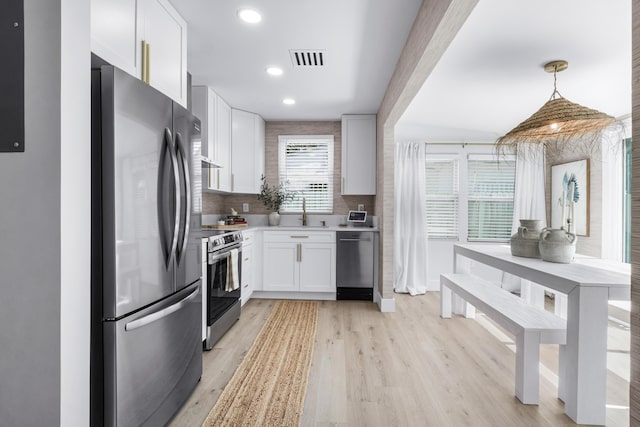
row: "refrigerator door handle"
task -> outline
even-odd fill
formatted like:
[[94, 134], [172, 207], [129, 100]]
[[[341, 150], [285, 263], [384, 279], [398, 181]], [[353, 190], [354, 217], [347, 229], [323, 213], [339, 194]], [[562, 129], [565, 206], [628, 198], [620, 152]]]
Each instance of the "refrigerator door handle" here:
[[184, 221], [183, 237], [182, 242], [177, 253], [177, 263], [180, 264], [186, 251], [190, 229], [190, 225], [191, 197], [191, 186], [189, 166], [183, 143], [181, 134], [176, 131], [176, 153], [181, 157], [183, 175], [185, 190], [185, 202], [186, 204], [184, 217], [181, 222]]
[[125, 331], [131, 331], [145, 326], [151, 323], [167, 316], [181, 309], [200, 292], [200, 288], [196, 286], [196, 289], [190, 294], [181, 300], [170, 306], [125, 324]]
[[[179, 223], [180, 206], [179, 189], [178, 164], [176, 156], [172, 147], [172, 138], [171, 131], [165, 127], [162, 154], [160, 158], [159, 175], [158, 195], [157, 199], [160, 228], [160, 235], [163, 247], [163, 251], [165, 255], [165, 266], [168, 269], [175, 254], [177, 246]], [[171, 243], [167, 245], [167, 230], [165, 226], [165, 211], [168, 209], [164, 202], [164, 197], [166, 190], [161, 184], [165, 175], [164, 166], [165, 153], [169, 153], [175, 188], [174, 195], [175, 210], [174, 215], [174, 227], [171, 239]]]
[[180, 181], [177, 156], [172, 146], [172, 141], [171, 132], [167, 127], [165, 130], [165, 137], [168, 138], [168, 143], [170, 146], [169, 153], [171, 154], [171, 158], [175, 190], [174, 193], [175, 210], [174, 215], [174, 227], [171, 248], [171, 253], [169, 259], [174, 258], [176, 254], [179, 235], [181, 209], [180, 192]]

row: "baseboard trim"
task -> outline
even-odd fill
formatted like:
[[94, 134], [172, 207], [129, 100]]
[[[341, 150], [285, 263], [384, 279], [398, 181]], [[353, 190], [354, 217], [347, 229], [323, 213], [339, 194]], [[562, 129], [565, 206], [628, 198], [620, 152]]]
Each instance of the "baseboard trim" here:
[[287, 299], [310, 300], [336, 300], [336, 292], [300, 292], [278, 291], [253, 291], [251, 298], [278, 299]]
[[381, 312], [395, 312], [395, 299], [393, 298], [383, 298], [378, 291], [374, 293], [374, 299], [377, 305], [378, 305]]

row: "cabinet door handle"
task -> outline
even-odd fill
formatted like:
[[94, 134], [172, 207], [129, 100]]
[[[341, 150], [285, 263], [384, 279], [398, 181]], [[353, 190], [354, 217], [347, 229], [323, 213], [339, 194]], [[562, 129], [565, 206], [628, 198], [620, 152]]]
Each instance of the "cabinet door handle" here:
[[248, 288], [249, 286], [250, 285], [246, 284], [245, 283], [244, 288]]
[[297, 262], [301, 262], [301, 244], [297, 244]]
[[345, 181], [344, 177], [341, 177], [341, 193], [344, 193], [344, 181]]
[[220, 169], [216, 169], [217, 173], [217, 188], [219, 191], [220, 187]]
[[245, 258], [244, 261], [249, 261], [249, 258]]
[[309, 236], [307, 235], [293, 235], [289, 237], [296, 239], [294, 238], [309, 238]]
[[231, 174], [231, 190], [232, 192], [235, 191], [235, 175], [233, 174]]
[[146, 51], [147, 53], [147, 45], [146, 43], [143, 39], [141, 42], [141, 80], [146, 83], [146, 78], [147, 56]]
[[142, 64], [141, 77], [142, 81], [148, 84], [150, 83], [150, 44], [143, 40], [142, 43]]
[[146, 71], [146, 80], [147, 84], [150, 84], [150, 45], [151, 44], [147, 43], [146, 55], [147, 59], [146, 60], [147, 64]]

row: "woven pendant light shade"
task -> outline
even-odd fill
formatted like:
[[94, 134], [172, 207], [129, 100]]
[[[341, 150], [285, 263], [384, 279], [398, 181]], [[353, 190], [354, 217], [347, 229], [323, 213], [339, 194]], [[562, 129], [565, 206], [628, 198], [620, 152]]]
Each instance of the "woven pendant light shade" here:
[[[544, 66], [546, 71], [554, 72], [554, 91], [550, 100], [545, 103], [538, 111], [496, 141], [496, 151], [503, 153], [513, 148], [520, 143], [532, 143], [555, 144], [573, 139], [579, 139], [587, 135], [594, 137], [605, 128], [615, 122], [615, 118], [599, 111], [588, 108], [570, 101], [561, 96], [555, 87], [555, 80], [556, 72], [566, 68], [566, 61], [555, 61]], [[558, 64], [564, 67], [558, 68]]]
[[614, 122], [615, 118], [599, 111], [588, 108], [559, 97], [548, 101], [535, 113], [506, 134], [498, 139], [497, 145], [515, 144], [519, 142], [542, 142], [558, 138], [580, 136], [584, 134], [600, 131]]

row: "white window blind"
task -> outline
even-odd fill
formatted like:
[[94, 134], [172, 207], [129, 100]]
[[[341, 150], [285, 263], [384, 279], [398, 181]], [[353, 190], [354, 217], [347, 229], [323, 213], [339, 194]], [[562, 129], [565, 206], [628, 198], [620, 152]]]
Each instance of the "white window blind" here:
[[458, 160], [456, 155], [428, 155], [426, 159], [425, 179], [427, 232], [428, 238], [435, 239], [458, 238], [458, 223], [459, 187]]
[[487, 240], [506, 241], [510, 238], [513, 216], [513, 203], [515, 180], [515, 157], [502, 157], [498, 160], [494, 155], [469, 155], [468, 160], [468, 240]]
[[302, 212], [303, 197], [306, 201], [306, 212], [311, 213], [333, 213], [333, 166], [334, 140], [333, 135], [307, 136], [281, 136], [279, 138], [279, 181], [285, 183], [287, 189], [296, 192], [296, 197], [292, 200], [287, 202], [281, 207], [280, 212]]

